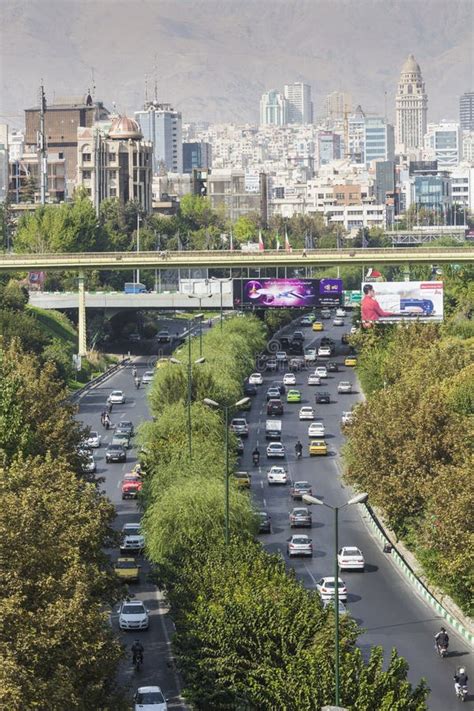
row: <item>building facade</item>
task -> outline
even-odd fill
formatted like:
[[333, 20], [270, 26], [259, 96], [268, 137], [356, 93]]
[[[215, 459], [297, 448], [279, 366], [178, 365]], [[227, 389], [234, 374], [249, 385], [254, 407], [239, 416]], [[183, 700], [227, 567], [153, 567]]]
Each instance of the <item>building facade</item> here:
[[474, 92], [467, 92], [460, 97], [459, 106], [459, 122], [461, 131], [474, 131]]
[[326, 96], [325, 103], [325, 116], [329, 121], [333, 123], [345, 120], [345, 116], [351, 112], [352, 99], [350, 93], [335, 91]]
[[207, 177], [207, 195], [213, 209], [224, 209], [226, 217], [234, 221], [240, 217], [252, 213], [258, 213], [264, 225], [268, 221], [268, 180], [266, 174], [245, 173], [244, 171], [237, 170], [217, 169], [210, 172]]
[[191, 173], [196, 169], [203, 169], [208, 170], [212, 164], [212, 152], [211, 145], [206, 142], [183, 142], [183, 173]]
[[166, 170], [175, 173], [183, 173], [182, 134], [182, 116], [180, 112], [176, 111], [168, 104], [162, 104], [156, 101], [150, 101], [145, 104], [143, 110], [135, 112], [135, 118], [139, 125], [145, 141], [151, 142], [153, 146], [153, 173], [159, 173], [161, 164], [165, 166]]
[[0, 124], [0, 203], [5, 201], [8, 195], [9, 185], [9, 128], [7, 124]]
[[328, 131], [323, 131], [318, 134], [318, 165], [320, 166], [325, 165], [339, 159], [341, 156], [341, 138], [339, 134]]
[[459, 163], [462, 151], [459, 124], [453, 123], [443, 122], [439, 124], [428, 124], [427, 131], [425, 138], [425, 147], [432, 152], [432, 157], [436, 160], [439, 167], [445, 169], [452, 169]]
[[273, 89], [263, 94], [260, 101], [260, 125], [267, 125], [282, 126], [288, 124], [288, 101], [280, 92], [275, 89]]
[[427, 110], [428, 100], [420, 68], [413, 55], [410, 53], [402, 68], [396, 96], [396, 147], [397, 153], [403, 153], [422, 148], [427, 126]]
[[298, 83], [288, 84], [284, 86], [284, 96], [288, 103], [288, 124], [308, 124], [313, 122], [313, 106], [311, 98], [311, 87], [304, 83], [296, 82]]
[[384, 118], [378, 117], [365, 117], [364, 124], [364, 142], [363, 146], [364, 152], [364, 161], [366, 165], [370, 165], [371, 161], [379, 159], [385, 161], [394, 159], [394, 130], [392, 125], [387, 123]]

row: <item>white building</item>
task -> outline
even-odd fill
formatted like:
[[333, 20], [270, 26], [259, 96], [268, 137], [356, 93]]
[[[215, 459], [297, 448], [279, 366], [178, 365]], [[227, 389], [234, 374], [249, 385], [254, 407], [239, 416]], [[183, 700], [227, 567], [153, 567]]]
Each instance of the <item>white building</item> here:
[[14, 162], [19, 161], [22, 159], [24, 151], [24, 141], [25, 137], [23, 132], [16, 130], [12, 130], [9, 134], [9, 141], [8, 145], [9, 151], [9, 158], [10, 162]]
[[462, 160], [469, 163], [474, 164], [474, 130], [469, 132], [463, 132], [462, 139]]
[[288, 103], [288, 124], [305, 124], [312, 123], [313, 119], [313, 106], [311, 98], [311, 86], [299, 82], [291, 84], [284, 85], [284, 95]]
[[339, 224], [349, 231], [357, 231], [362, 228], [380, 227], [387, 228], [387, 209], [385, 205], [369, 204], [362, 204], [355, 206], [325, 206], [323, 212], [327, 224]]
[[282, 126], [288, 123], [288, 102], [282, 94], [274, 88], [262, 95], [260, 102], [260, 125], [269, 125]]
[[402, 68], [396, 96], [396, 153], [402, 153], [409, 152], [413, 149], [418, 149], [422, 147], [427, 127], [427, 105], [428, 101], [420, 68], [413, 55], [410, 53]]
[[427, 131], [424, 141], [426, 149], [431, 151], [433, 159], [437, 160], [439, 169], [451, 169], [459, 164], [461, 152], [461, 143], [460, 132], [458, 123], [444, 121], [439, 124], [428, 124]]
[[182, 118], [181, 113], [174, 110], [170, 104], [162, 104], [156, 101], [146, 102], [143, 110], [135, 112], [135, 118], [139, 124], [145, 141], [153, 143], [153, 172], [158, 173], [160, 169], [160, 164], [164, 164], [169, 172], [183, 173], [182, 136]]
[[474, 166], [462, 162], [459, 166], [455, 167], [451, 173], [451, 181], [452, 203], [468, 210], [474, 213]]
[[392, 125], [387, 123], [385, 119], [381, 117], [365, 117], [364, 122], [364, 162], [367, 166], [374, 160], [394, 160], [394, 130]]

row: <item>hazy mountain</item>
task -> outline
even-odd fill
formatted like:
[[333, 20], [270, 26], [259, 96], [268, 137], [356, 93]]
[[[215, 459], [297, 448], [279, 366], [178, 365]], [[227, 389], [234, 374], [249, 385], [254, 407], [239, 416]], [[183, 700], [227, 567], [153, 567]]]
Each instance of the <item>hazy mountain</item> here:
[[149, 75], [148, 86], [152, 95], [155, 73], [159, 98], [181, 110], [185, 121], [196, 120], [258, 122], [258, 106], [261, 92], [296, 80], [312, 84], [316, 115], [321, 113], [324, 96], [332, 90], [347, 90], [367, 111], [384, 112], [384, 95], [387, 91], [387, 114], [393, 118], [395, 90], [401, 67], [408, 53], [413, 52], [422, 69], [429, 97], [429, 120], [458, 117], [458, 95], [473, 88], [473, 23], [474, 3], [469, 0], [83, 0], [0, 0], [1, 23], [0, 70], [1, 92], [0, 121], [22, 126], [24, 108], [36, 103], [37, 89], [42, 77], [50, 103], [54, 97], [83, 94], [90, 87], [93, 66], [97, 94], [110, 108], [115, 100], [118, 111], [129, 112], [140, 108], [144, 98], [145, 73]]

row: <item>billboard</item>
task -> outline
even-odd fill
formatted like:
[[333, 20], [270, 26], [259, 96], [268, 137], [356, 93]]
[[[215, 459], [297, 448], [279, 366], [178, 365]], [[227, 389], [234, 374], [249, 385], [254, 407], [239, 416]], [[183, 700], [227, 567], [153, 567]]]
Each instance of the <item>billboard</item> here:
[[443, 283], [438, 281], [430, 281], [428, 282], [399, 282], [363, 283], [361, 288], [362, 292], [361, 309], [361, 320], [366, 327], [374, 322], [392, 322], [416, 319], [423, 321], [443, 321]]
[[289, 279], [264, 278], [260, 279], [233, 279], [233, 297], [234, 307], [281, 308], [309, 308], [327, 304], [328, 305], [339, 304], [342, 296], [342, 279], [311, 279], [293, 278]]

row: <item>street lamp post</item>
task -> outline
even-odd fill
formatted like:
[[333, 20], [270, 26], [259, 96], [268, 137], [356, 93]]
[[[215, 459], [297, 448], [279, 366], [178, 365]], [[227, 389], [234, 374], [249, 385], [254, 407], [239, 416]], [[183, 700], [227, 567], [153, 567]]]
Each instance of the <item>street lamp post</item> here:
[[226, 454], [225, 463], [225, 474], [224, 478], [225, 492], [225, 542], [227, 546], [230, 541], [230, 523], [229, 478], [229, 412], [231, 408], [238, 408], [248, 403], [250, 398], [246, 397], [230, 405], [220, 403], [208, 398], [206, 398], [202, 401], [207, 405], [214, 408], [220, 409], [224, 412], [225, 426], [225, 450]]
[[[188, 425], [188, 448], [190, 461], [192, 461], [192, 426], [191, 415], [192, 393], [192, 365], [198, 365], [205, 362], [205, 358], [201, 357], [192, 362], [191, 353], [191, 329], [188, 338], [188, 351], [187, 374], [187, 403]], [[184, 365], [182, 361], [172, 357], [170, 360], [173, 364]]]
[[221, 279], [216, 277], [212, 277], [211, 276], [210, 281], [218, 281], [219, 283], [220, 295], [220, 327], [222, 331], [223, 325], [223, 283], [226, 282], [230, 282], [232, 281], [232, 277]]
[[339, 577], [338, 554], [338, 514], [339, 510], [350, 505], [365, 503], [368, 498], [368, 493], [361, 493], [339, 507], [332, 506], [314, 496], [304, 494], [302, 498], [308, 505], [322, 505], [334, 511], [334, 522], [335, 532], [334, 541], [335, 545], [334, 558], [335, 612], [335, 705], [339, 707], [340, 697], [340, 675], [339, 652], [339, 587], [338, 583]]
[[[211, 293], [201, 296], [193, 294], [188, 294], [188, 298], [193, 298], [198, 299], [199, 303], [199, 308], [201, 311], [203, 299], [212, 297]], [[201, 317], [199, 323], [200, 327], [199, 332], [200, 354], [202, 357], [202, 319], [204, 314], [200, 314], [194, 318]]]
[[[139, 214], [137, 211], [137, 243], [136, 250], [137, 254], [139, 253], [140, 249], [140, 219], [141, 219]], [[139, 268], [137, 268], [136, 273], [136, 284], [140, 283], [140, 272]]]

